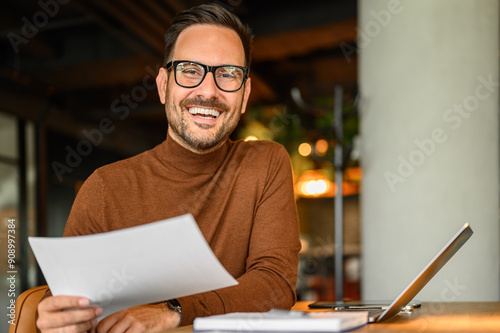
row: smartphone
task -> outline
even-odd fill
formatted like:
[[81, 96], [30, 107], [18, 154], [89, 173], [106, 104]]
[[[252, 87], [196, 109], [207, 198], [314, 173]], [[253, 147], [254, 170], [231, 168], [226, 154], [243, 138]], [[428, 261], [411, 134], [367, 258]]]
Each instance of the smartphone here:
[[[384, 310], [392, 303], [389, 301], [332, 301], [318, 301], [313, 303], [309, 304], [309, 308], [314, 309], [321, 309], [344, 310], [360, 310], [367, 309], [365, 310], [374, 309], [379, 309]], [[411, 310], [417, 308], [421, 306], [420, 302], [414, 300], [407, 305], [403, 310]]]

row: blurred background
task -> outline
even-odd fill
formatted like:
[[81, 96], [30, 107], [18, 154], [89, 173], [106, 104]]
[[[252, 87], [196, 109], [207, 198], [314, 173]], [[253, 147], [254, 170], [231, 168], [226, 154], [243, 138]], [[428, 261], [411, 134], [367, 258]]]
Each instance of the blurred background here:
[[[450, 283], [460, 291], [453, 300], [499, 298], [498, 147], [498, 1], [385, 1], [313, 0], [305, 1], [221, 0], [143, 0], [105, 1], [91, 0], [4, 1], [0, 15], [0, 227], [2, 252], [0, 274], [8, 278], [15, 271], [16, 293], [45, 282], [27, 245], [27, 236], [61, 236], [71, 205], [83, 181], [98, 167], [154, 147], [165, 139], [167, 124], [162, 104], [158, 100], [154, 78], [163, 61], [163, 36], [176, 12], [202, 3], [215, 2], [237, 14], [255, 33], [251, 70], [252, 90], [248, 109], [231, 139], [278, 141], [287, 148], [293, 166], [303, 248], [301, 253], [297, 291], [299, 300], [335, 300], [335, 195], [342, 189], [343, 260], [343, 299], [392, 299], [464, 222], [476, 222], [476, 241], [424, 299], [448, 297]], [[15, 268], [8, 267], [8, 228], [15, 228]], [[0, 294], [7, 294], [13, 285], [2, 277]], [[479, 281], [467, 272], [484, 270]], [[335, 109], [343, 121], [334, 121]]]

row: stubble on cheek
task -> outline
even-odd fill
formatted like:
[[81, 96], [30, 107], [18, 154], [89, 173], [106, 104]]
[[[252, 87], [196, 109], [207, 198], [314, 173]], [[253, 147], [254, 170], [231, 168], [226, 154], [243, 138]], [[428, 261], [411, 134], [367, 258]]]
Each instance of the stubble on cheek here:
[[[175, 136], [182, 140], [190, 147], [196, 150], [206, 150], [215, 147], [227, 138], [236, 127], [240, 118], [243, 98], [236, 109], [232, 111], [228, 105], [216, 99], [205, 100], [200, 98], [188, 98], [182, 100], [177, 107], [175, 102], [171, 99], [167, 88], [165, 92], [165, 110], [169, 127], [175, 134]], [[190, 121], [190, 115], [188, 111], [188, 106], [198, 106], [217, 109], [221, 111], [217, 124], [209, 124]], [[234, 114], [229, 113], [234, 112]]]

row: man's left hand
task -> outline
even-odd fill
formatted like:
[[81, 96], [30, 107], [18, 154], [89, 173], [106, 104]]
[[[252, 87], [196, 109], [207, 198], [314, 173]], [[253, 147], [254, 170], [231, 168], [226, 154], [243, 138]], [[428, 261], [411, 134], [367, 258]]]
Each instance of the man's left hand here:
[[150, 333], [157, 332], [173, 328], [178, 327], [180, 322], [180, 315], [177, 311], [170, 310], [166, 302], [161, 302], [163, 303], [143, 305], [130, 308], [114, 313], [101, 320], [96, 328], [96, 332], [100, 333], [109, 332], [114, 332], [118, 333], [125, 332], [152, 332]]

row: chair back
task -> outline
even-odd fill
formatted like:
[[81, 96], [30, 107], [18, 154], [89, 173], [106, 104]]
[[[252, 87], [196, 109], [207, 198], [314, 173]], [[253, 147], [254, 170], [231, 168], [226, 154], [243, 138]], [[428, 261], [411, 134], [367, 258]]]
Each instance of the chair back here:
[[15, 304], [15, 314], [14, 325], [9, 325], [9, 333], [36, 333], [36, 312], [38, 304], [47, 291], [48, 287], [47, 284], [26, 290], [17, 297]]

